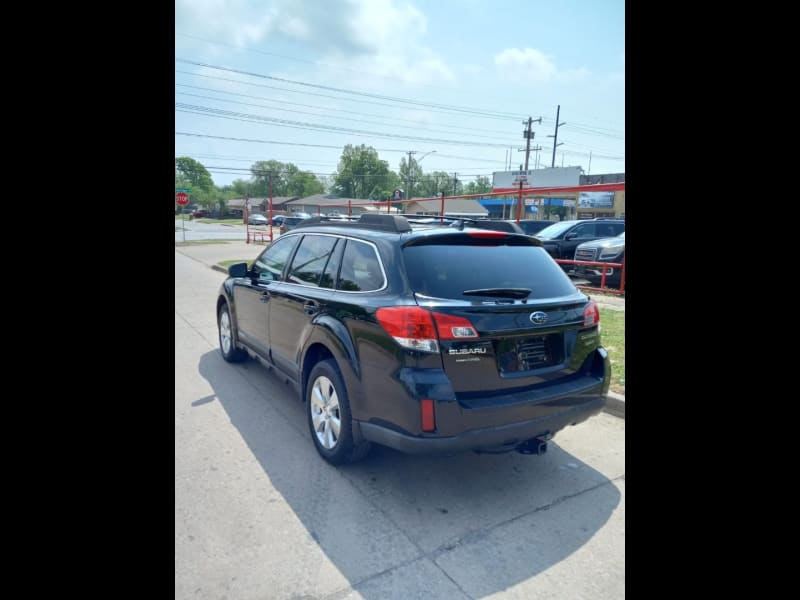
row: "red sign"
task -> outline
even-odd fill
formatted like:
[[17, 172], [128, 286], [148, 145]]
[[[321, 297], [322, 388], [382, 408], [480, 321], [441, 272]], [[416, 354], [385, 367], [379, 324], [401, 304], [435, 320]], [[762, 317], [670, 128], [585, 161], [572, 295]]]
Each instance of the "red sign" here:
[[189, 201], [190, 200], [189, 195], [184, 192], [178, 192], [175, 197], [177, 205], [184, 206], [188, 205]]

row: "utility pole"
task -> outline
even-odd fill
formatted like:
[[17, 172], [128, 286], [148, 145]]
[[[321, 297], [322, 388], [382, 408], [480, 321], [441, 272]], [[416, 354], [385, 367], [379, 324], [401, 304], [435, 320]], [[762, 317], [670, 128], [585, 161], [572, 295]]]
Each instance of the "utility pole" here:
[[[531, 127], [533, 120], [530, 116], [527, 121], [527, 127], [523, 134], [526, 139], [525, 169], [527, 172], [529, 163], [530, 145], [531, 140], [535, 135], [535, 133], [531, 131]], [[540, 117], [536, 120], [540, 125], [542, 121], [542, 117]], [[524, 120], [522, 124], [525, 124]]]
[[557, 114], [554, 135], [548, 137], [554, 137], [552, 159], [551, 164], [551, 168], [554, 168], [555, 164], [556, 148], [559, 144], [557, 143], [557, 139], [558, 131], [559, 127], [564, 125], [567, 123], [559, 123], [560, 105], [558, 105], [557, 110]]
[[590, 149], [589, 157], [588, 170], [587, 175], [590, 175], [591, 173], [591, 166], [592, 152]]
[[411, 171], [411, 167], [412, 155], [418, 151], [408, 151], [407, 178], [407, 189], [406, 198], [410, 200], [411, 196], [411, 188], [412, 184], [411, 175], [412, 175]]
[[272, 178], [272, 172], [269, 175], [269, 223], [270, 239], [271, 243], [273, 239], [272, 227], [273, 211], [273, 201]]
[[534, 169], [538, 169], [539, 161], [539, 153], [542, 149], [542, 147], [538, 145], [530, 149], [532, 151], [536, 153], [536, 157]]
[[453, 179], [453, 196], [457, 196], [457, 183], [458, 181], [456, 172], [454, 172]]

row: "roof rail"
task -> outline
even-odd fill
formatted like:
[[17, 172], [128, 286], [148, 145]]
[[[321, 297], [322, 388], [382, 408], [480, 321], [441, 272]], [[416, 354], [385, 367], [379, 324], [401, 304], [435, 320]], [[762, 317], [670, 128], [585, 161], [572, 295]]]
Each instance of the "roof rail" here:
[[370, 229], [398, 233], [408, 232], [413, 231], [406, 219], [397, 215], [381, 214], [374, 214], [362, 213], [358, 221], [344, 221], [324, 216], [317, 216], [306, 219], [297, 224], [295, 228], [321, 225], [348, 228]]

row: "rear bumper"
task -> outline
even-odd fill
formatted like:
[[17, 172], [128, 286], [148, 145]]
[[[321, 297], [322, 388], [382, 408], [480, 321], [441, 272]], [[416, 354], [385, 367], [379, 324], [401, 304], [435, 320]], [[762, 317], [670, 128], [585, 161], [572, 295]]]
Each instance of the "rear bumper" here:
[[484, 450], [511, 449], [528, 440], [542, 436], [551, 436], [567, 426], [577, 424], [602, 411], [607, 401], [606, 393], [588, 394], [581, 394], [580, 398], [559, 398], [552, 403], [569, 407], [537, 418], [514, 423], [471, 430], [458, 435], [445, 437], [425, 436], [412, 436], [372, 423], [358, 422], [361, 434], [364, 439], [410, 454], [429, 454], [459, 452], [471, 450]]

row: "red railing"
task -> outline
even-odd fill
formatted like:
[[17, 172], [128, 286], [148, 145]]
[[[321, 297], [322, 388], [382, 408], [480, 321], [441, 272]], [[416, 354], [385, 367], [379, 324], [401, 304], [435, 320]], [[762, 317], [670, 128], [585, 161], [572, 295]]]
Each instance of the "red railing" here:
[[[600, 287], [586, 286], [582, 285], [576, 286], [583, 289], [615, 294], [624, 295], [625, 281], [625, 257], [623, 257], [623, 263], [618, 263], [591, 261], [587, 261], [563, 259], [555, 259], [557, 263], [562, 264], [593, 266], [601, 267], [601, 278]], [[619, 289], [606, 287], [606, 268], [617, 268], [621, 269], [620, 278], [620, 285]]]

